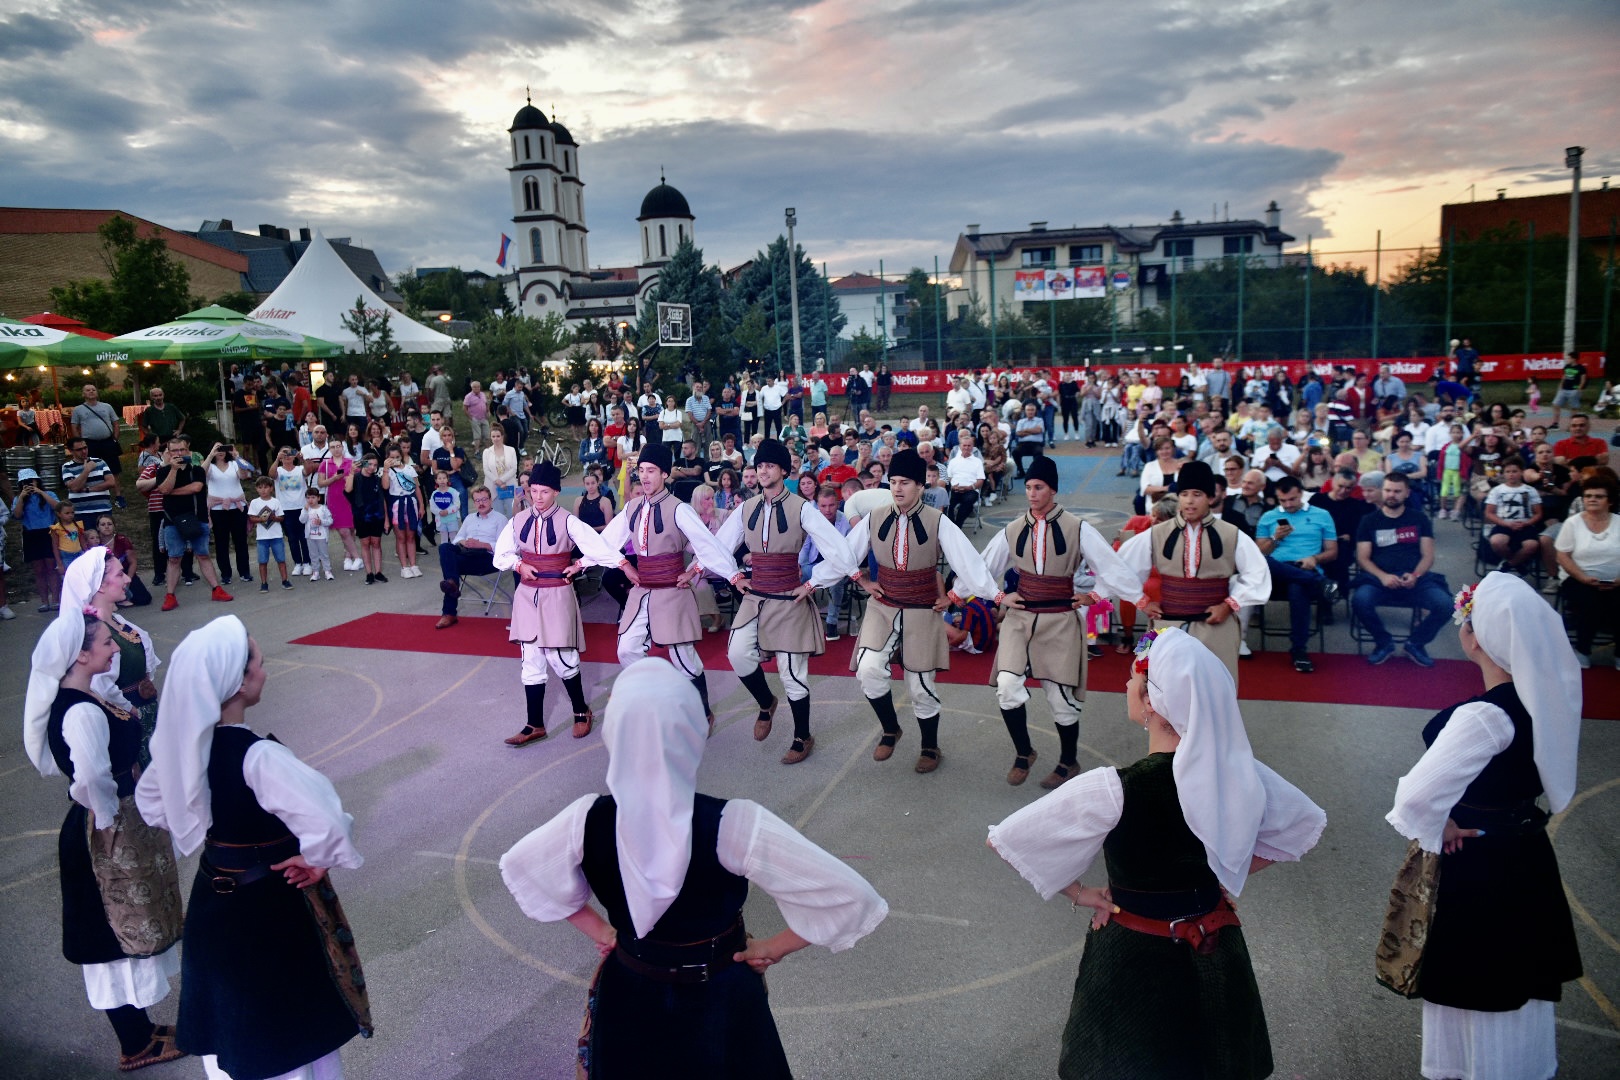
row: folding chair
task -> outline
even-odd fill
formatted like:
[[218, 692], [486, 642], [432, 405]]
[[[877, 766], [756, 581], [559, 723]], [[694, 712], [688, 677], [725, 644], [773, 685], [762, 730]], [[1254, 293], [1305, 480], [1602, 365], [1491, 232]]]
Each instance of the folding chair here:
[[479, 575], [463, 575], [461, 581], [463, 594], [470, 594], [474, 599], [483, 603], [483, 614], [488, 616], [495, 605], [504, 604], [510, 608], [513, 599], [514, 581], [512, 572], [498, 570], [489, 574]]

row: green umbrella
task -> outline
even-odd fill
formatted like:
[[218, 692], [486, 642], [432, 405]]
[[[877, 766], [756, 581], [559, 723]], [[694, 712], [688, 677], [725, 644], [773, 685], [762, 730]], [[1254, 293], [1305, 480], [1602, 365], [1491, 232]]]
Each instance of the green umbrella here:
[[39, 367], [92, 367], [161, 359], [163, 348], [159, 343], [104, 341], [51, 327], [16, 321], [0, 316], [0, 371]]
[[106, 344], [158, 346], [161, 352], [149, 358], [183, 361], [329, 358], [343, 355], [343, 348], [338, 344], [253, 320], [238, 312], [214, 304], [180, 316], [170, 322], [114, 337]]

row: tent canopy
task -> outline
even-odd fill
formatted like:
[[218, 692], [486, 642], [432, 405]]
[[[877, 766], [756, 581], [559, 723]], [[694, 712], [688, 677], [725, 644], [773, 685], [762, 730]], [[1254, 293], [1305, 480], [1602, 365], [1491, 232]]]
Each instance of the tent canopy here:
[[389, 326], [400, 351], [414, 353], [449, 353], [455, 340], [397, 312], [351, 271], [324, 236], [317, 234], [295, 266], [274, 292], [250, 314], [256, 320], [337, 343], [346, 349], [359, 350], [360, 340], [343, 325], [343, 318], [352, 312], [357, 297], [362, 297], [373, 315], [387, 313]]
[[89, 367], [155, 360], [161, 358], [161, 348], [145, 343], [132, 344], [99, 340], [53, 327], [0, 318], [0, 369], [13, 370], [32, 367]]
[[233, 310], [215, 305], [184, 314], [169, 322], [113, 338], [111, 344], [121, 345], [137, 343], [158, 348], [164, 358], [180, 360], [266, 359], [332, 357], [342, 354], [339, 346], [332, 342], [306, 335], [282, 327], [259, 323]]

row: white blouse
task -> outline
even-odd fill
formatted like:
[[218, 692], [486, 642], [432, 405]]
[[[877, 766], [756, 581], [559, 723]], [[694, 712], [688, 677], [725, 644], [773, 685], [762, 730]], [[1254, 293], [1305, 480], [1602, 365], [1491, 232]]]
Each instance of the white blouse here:
[[[1039, 892], [1047, 900], [1080, 879], [1098, 856], [1109, 833], [1119, 824], [1123, 810], [1123, 792], [1117, 768], [1103, 767], [1081, 774], [1050, 794], [1026, 806], [989, 830], [989, 844]], [[1298, 789], [1258, 760], [1255, 764], [1267, 801], [1252, 853], [1273, 862], [1297, 861], [1316, 844], [1326, 824], [1326, 814]]]
[[63, 718], [62, 734], [68, 748], [74, 774], [69, 789], [69, 798], [91, 812], [97, 830], [111, 827], [118, 812], [117, 784], [112, 774], [109, 751], [110, 731], [105, 712], [99, 706], [86, 702], [81, 702], [68, 709]]
[[[776, 902], [790, 928], [810, 942], [841, 952], [874, 930], [888, 913], [888, 905], [864, 878], [760, 805], [748, 800], [729, 800], [723, 810], [716, 844], [720, 865], [765, 890]], [[599, 795], [589, 793], [572, 803], [558, 815], [519, 841], [499, 860], [504, 881], [525, 914], [538, 921], [561, 921], [585, 906], [592, 893], [582, 869], [586, 816]]]
[[1516, 732], [1510, 717], [1501, 708], [1484, 701], [1473, 701], [1457, 707], [1443, 729], [1409, 773], [1398, 781], [1395, 804], [1385, 818], [1400, 834], [1418, 842], [1425, 851], [1440, 853], [1445, 822], [1469, 785], [1478, 777], [1490, 760], [1507, 749]]

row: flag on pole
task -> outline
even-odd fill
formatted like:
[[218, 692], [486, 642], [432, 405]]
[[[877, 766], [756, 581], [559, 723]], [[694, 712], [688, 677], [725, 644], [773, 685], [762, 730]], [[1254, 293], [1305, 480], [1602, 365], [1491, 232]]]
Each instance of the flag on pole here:
[[506, 265], [507, 255], [511, 242], [511, 238], [503, 233], [501, 237], [500, 250], [496, 261], [498, 266], [503, 267]]

